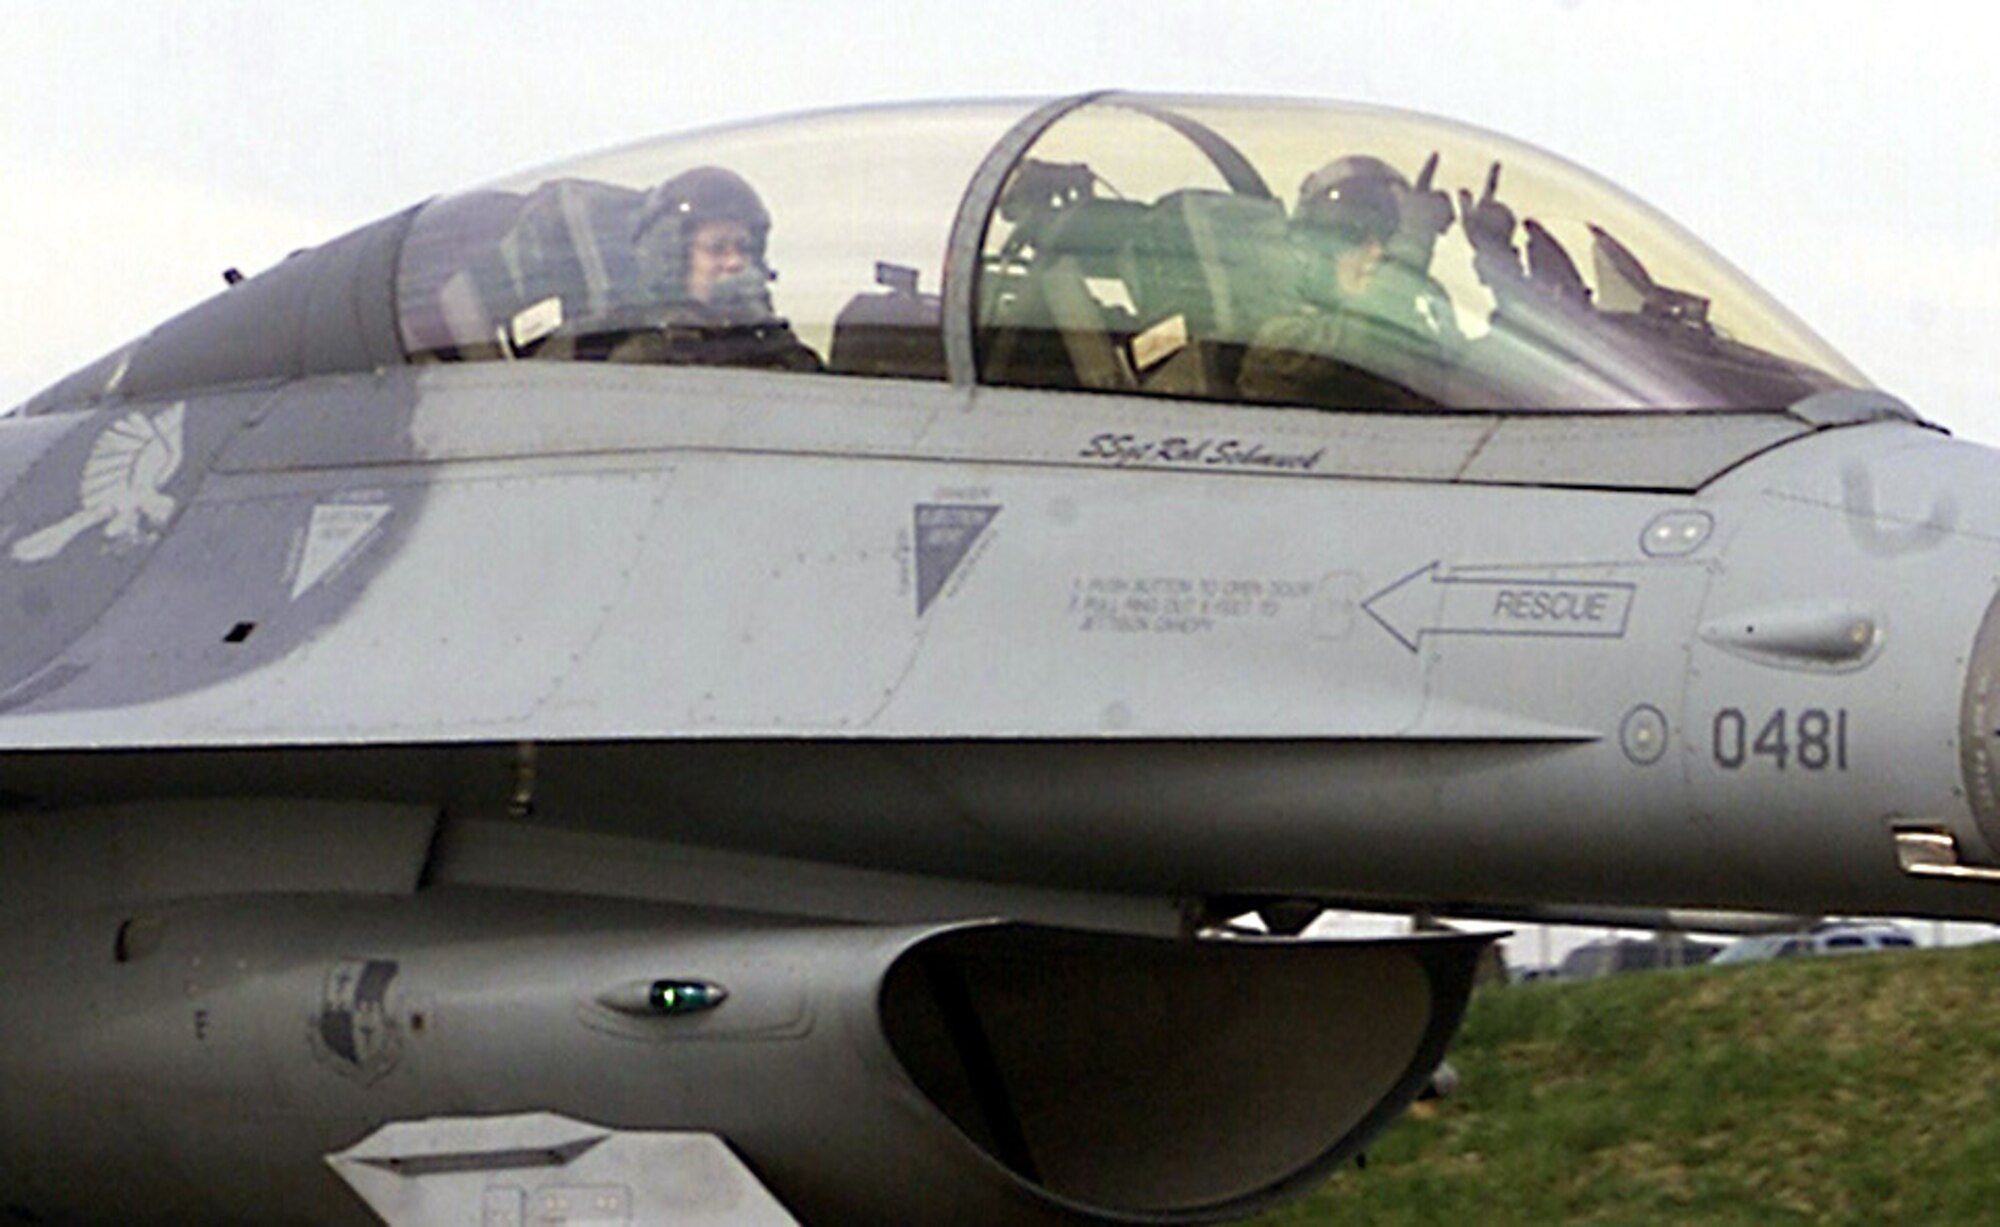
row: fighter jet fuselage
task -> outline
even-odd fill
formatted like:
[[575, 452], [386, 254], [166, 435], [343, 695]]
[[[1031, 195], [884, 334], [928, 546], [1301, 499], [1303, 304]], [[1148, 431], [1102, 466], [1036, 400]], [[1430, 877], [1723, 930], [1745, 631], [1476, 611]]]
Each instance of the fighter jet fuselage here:
[[1461, 1011], [1477, 942], [1321, 943], [1237, 936], [1221, 922], [1257, 908], [1346, 904], [1518, 917], [1693, 908], [1992, 917], [2000, 858], [1996, 459], [1921, 420], [1669, 222], [1548, 155], [1444, 122], [1362, 110], [1115, 96], [1054, 104], [849, 113], [697, 134], [433, 202], [293, 257], [56, 385], [0, 425], [0, 777], [11, 1005], [0, 1010], [0, 1201], [42, 1217], [330, 1222], [541, 1221], [584, 1196], [610, 1221], [654, 1221], [696, 1184], [714, 1221], [1210, 1221], [1288, 1198], [1363, 1145], [1421, 1085]]

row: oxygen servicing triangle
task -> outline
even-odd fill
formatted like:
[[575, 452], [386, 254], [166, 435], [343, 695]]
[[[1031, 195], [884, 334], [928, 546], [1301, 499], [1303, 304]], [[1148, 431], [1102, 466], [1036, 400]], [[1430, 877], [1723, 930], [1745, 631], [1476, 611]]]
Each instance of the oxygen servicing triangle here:
[[918, 504], [914, 511], [917, 614], [922, 616], [966, 557], [971, 548], [1002, 508], [996, 505], [937, 504]]

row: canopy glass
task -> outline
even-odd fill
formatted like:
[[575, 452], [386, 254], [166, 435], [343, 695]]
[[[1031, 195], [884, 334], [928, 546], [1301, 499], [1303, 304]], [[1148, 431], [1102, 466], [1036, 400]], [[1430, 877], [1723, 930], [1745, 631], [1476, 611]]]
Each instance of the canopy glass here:
[[740, 366], [811, 373], [875, 375], [1356, 410], [1565, 411], [1773, 409], [1865, 378], [1793, 316], [1688, 233], [1603, 179], [1532, 147], [1446, 120], [1365, 107], [1283, 101], [1103, 95], [1051, 103], [985, 103], [833, 112], [721, 129], [639, 145], [434, 202], [418, 215], [401, 255], [397, 291], [400, 334], [412, 360], [552, 359]]

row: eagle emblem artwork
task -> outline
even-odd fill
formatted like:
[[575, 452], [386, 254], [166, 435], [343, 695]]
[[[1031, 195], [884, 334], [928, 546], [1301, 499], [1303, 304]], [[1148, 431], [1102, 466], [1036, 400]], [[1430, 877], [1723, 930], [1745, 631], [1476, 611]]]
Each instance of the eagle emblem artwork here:
[[80, 535], [101, 525], [105, 540], [114, 547], [137, 544], [165, 528], [177, 504], [164, 490], [180, 469], [183, 457], [183, 419], [186, 405], [183, 401], [150, 416], [134, 410], [116, 421], [94, 442], [82, 473], [78, 510], [65, 518], [15, 541], [10, 552], [17, 562], [36, 563], [55, 557]]

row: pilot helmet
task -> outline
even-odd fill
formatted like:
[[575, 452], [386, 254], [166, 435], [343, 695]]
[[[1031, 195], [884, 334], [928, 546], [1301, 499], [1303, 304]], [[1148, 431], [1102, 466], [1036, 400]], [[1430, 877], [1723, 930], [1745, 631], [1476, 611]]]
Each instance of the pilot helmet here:
[[1398, 192], [1408, 188], [1407, 180], [1387, 164], [1371, 156], [1356, 155], [1340, 158], [1308, 176], [1301, 187], [1292, 222], [1295, 229], [1331, 238], [1344, 247], [1372, 241], [1386, 244], [1399, 229]]
[[744, 178], [725, 168], [707, 165], [678, 174], [650, 190], [640, 205], [633, 242], [656, 262], [661, 278], [678, 292], [684, 286], [689, 264], [688, 248], [701, 226], [714, 221], [738, 221], [748, 230], [753, 250], [749, 254], [763, 280], [770, 280], [764, 252], [772, 219], [755, 191]]
[[1398, 194], [1408, 186], [1401, 176], [1379, 158], [1352, 155], [1332, 162], [1305, 178], [1290, 224], [1291, 239], [1301, 255], [1297, 290], [1305, 301], [1324, 307], [1338, 307], [1374, 279], [1376, 263], [1367, 264], [1367, 272], [1355, 273], [1344, 264], [1350, 254], [1371, 244], [1384, 253], [1398, 236], [1401, 219]]

